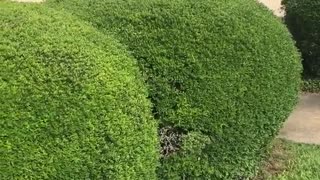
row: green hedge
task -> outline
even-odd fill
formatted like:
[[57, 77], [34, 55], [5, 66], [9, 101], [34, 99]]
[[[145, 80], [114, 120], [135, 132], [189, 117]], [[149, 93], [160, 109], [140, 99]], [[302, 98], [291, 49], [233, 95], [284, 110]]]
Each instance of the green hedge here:
[[301, 52], [303, 57], [304, 73], [306, 76], [310, 76], [314, 78], [320, 78], [320, 19], [320, 1], [312, 0], [285, 0], [283, 3], [286, 10], [285, 21], [289, 29], [293, 35]]
[[24, 5], [1, 2], [0, 7], [0, 142], [0, 179], [128, 179], [155, 179], [158, 159], [158, 147], [156, 122], [152, 119], [150, 102], [146, 99], [147, 93], [135, 62], [117, 42], [108, 36], [102, 35], [89, 26], [66, 14], [35, 5]]
[[150, 91], [150, 98], [154, 105], [154, 114], [163, 128], [172, 127], [176, 128], [171, 135], [162, 141], [173, 140], [176, 147], [168, 147], [175, 150], [161, 158], [162, 165], [158, 170], [159, 179], [227, 179], [248, 177], [254, 174], [257, 163], [267, 146], [291, 111], [296, 102], [300, 81], [300, 58], [289, 33], [284, 25], [266, 9], [252, 0], [235, 0], [231, 1], [219, 0], [173, 0], [169, 1], [163, 0], [49, 0], [47, 4], [52, 7], [69, 11], [90, 22], [103, 32], [112, 32], [122, 43], [126, 45], [138, 61], [141, 70], [146, 76]]
[[304, 79], [303, 84], [302, 91], [307, 92], [316, 93], [320, 92], [320, 79]]

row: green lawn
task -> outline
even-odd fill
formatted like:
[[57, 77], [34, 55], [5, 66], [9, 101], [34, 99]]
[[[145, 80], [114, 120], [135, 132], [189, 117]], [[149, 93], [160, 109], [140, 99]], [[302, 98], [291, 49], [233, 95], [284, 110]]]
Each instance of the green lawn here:
[[270, 153], [270, 155], [264, 164], [262, 170], [259, 175], [256, 179], [260, 180], [264, 179], [281, 180], [320, 180], [320, 146], [303, 144], [299, 144], [287, 141], [281, 140], [276, 140]]

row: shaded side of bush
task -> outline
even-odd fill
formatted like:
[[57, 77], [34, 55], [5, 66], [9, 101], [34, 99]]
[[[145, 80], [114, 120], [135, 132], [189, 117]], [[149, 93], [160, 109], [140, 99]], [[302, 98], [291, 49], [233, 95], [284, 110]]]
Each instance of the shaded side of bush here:
[[320, 16], [320, 1], [310, 0], [285, 0], [283, 3], [286, 10], [285, 21], [289, 29], [297, 43], [297, 45], [301, 52], [302, 53], [304, 70], [304, 75], [310, 77], [316, 78], [320, 78]]
[[146, 90], [134, 60], [128, 56], [126, 51], [111, 37], [103, 35], [84, 23], [66, 14], [36, 5], [25, 5], [0, 2], [0, 134], [0, 179], [155, 179], [158, 153], [158, 146], [156, 124], [151, 115], [151, 109]]

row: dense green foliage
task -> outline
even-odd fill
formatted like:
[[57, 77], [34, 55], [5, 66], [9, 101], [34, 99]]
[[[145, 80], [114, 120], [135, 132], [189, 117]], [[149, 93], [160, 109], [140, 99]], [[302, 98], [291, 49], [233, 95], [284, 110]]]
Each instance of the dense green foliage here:
[[151, 106], [147, 99], [147, 93], [135, 62], [130, 58], [119, 44], [109, 37], [97, 32], [89, 26], [68, 15], [34, 5], [20, 5], [1, 2], [0, 7], [0, 142], [0, 179], [132, 179], [155, 179], [158, 153], [157, 126], [151, 115]]
[[304, 79], [303, 84], [302, 90], [305, 92], [309, 92], [316, 93], [320, 92], [320, 79]]
[[[59, 9], [63, 8], [90, 22], [103, 32], [112, 32], [121, 42], [127, 46], [137, 60], [150, 88], [150, 97], [154, 105], [154, 115], [164, 127], [173, 126], [182, 131], [182, 144], [179, 150], [161, 159], [162, 165], [158, 170], [160, 179], [225, 179], [240, 178], [250, 176], [255, 172], [257, 163], [264, 152], [266, 147], [290, 112], [296, 102], [300, 81], [300, 63], [299, 56], [289, 34], [284, 25], [266, 9], [252, 0], [235, 0], [231, 1], [219, 0], [113, 0], [49, 0], [48, 5]], [[181, 137], [177, 135], [172, 137]]]
[[282, 3], [285, 5], [286, 12], [285, 21], [288, 27], [297, 43], [297, 45], [301, 52], [302, 53], [304, 69], [304, 73], [306, 76], [310, 76], [314, 78], [320, 78], [320, 1], [312, 0], [286, 0]]

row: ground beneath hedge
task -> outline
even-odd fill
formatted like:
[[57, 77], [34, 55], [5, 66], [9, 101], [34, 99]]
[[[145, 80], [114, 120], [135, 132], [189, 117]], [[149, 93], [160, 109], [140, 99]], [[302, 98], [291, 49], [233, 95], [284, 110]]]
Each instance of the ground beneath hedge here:
[[296, 142], [314, 144], [320, 144], [320, 94], [301, 94], [300, 101], [294, 111], [285, 123], [283, 128], [280, 132], [279, 137], [285, 139], [290, 140]]

